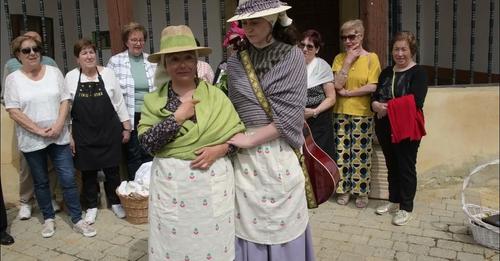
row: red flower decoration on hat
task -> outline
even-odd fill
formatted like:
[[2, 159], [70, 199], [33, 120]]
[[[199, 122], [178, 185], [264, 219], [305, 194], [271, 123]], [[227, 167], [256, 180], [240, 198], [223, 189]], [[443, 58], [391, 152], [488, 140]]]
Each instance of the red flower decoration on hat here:
[[236, 37], [239, 36], [240, 38], [244, 38], [245, 36], [244, 30], [238, 26], [238, 22], [236, 21], [234, 21], [230, 23], [230, 27], [227, 32], [224, 38], [223, 45], [226, 49], [231, 43], [229, 42]]

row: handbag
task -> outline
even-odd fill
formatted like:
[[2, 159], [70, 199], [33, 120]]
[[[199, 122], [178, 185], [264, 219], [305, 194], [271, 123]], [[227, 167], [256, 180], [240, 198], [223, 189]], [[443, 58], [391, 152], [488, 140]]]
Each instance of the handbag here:
[[[272, 119], [272, 112], [271, 107], [264, 94], [261, 86], [250, 58], [248, 51], [245, 49], [240, 49], [239, 52], [243, 66], [251, 84], [253, 91], [257, 98], [260, 104], [266, 113], [268, 117]], [[294, 148], [293, 150], [297, 157], [301, 166], [304, 175], [305, 181], [305, 191], [308, 209], [313, 209], [318, 207], [318, 203], [316, 200], [311, 182], [302, 153], [297, 149]]]

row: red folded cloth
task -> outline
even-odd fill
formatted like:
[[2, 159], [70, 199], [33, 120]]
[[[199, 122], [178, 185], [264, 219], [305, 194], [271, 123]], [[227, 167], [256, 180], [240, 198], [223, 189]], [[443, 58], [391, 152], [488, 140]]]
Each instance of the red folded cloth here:
[[391, 126], [392, 135], [391, 139], [393, 143], [398, 143], [405, 139], [409, 138], [411, 141], [419, 140], [426, 135], [424, 115], [421, 110], [417, 109], [413, 94], [411, 94], [389, 100], [387, 108], [387, 112]]

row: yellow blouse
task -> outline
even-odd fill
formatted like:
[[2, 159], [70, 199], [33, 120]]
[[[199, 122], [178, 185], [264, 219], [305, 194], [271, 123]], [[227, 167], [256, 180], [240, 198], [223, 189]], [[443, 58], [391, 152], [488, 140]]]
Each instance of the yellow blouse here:
[[[373, 53], [366, 55], [360, 56], [352, 65], [348, 72], [348, 75], [345, 87], [346, 90], [355, 90], [369, 83], [376, 84], [378, 83], [378, 77], [381, 71], [380, 63], [377, 54]], [[334, 113], [351, 115], [354, 116], [373, 116], [370, 106], [371, 102], [370, 94], [362, 96], [348, 97], [337, 96], [337, 100], [334, 109]], [[337, 55], [334, 59], [332, 69], [334, 73], [342, 69], [343, 62], [346, 56], [346, 52], [344, 52]]]

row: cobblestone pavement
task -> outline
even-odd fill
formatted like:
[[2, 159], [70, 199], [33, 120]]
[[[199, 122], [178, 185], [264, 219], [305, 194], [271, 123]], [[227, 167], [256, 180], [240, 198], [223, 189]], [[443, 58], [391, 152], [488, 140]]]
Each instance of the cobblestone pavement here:
[[[310, 212], [316, 256], [318, 261], [349, 260], [413, 260], [418, 261], [437, 260], [499, 260], [499, 252], [476, 244], [466, 226], [465, 216], [461, 208], [460, 197], [461, 185], [457, 184], [444, 188], [419, 190], [417, 194], [413, 219], [407, 226], [399, 227], [391, 225], [391, 215], [377, 216], [373, 210], [383, 201], [371, 200], [367, 208], [362, 210], [357, 209], [352, 202], [345, 206], [338, 206], [333, 200]], [[66, 214], [56, 214], [56, 233], [52, 238], [43, 239], [40, 234], [42, 217], [37, 209], [30, 220], [22, 221], [15, 218], [18, 209], [10, 208], [8, 214], [11, 234], [15, 237], [16, 243], [10, 246], [1, 246], [1, 261], [44, 260], [147, 260], [147, 225], [132, 225], [125, 221], [117, 219], [109, 209], [100, 209], [95, 226], [99, 232], [96, 237], [86, 238], [72, 231]]]

